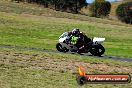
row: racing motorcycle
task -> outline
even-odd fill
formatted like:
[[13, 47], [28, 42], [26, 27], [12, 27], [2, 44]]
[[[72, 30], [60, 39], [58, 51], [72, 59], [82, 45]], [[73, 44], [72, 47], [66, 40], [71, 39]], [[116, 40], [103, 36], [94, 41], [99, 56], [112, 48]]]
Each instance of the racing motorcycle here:
[[[90, 52], [92, 55], [96, 56], [100, 56], [104, 54], [105, 50], [105, 48], [100, 44], [103, 43], [105, 40], [105, 38], [101, 38], [95, 37], [92, 39], [91, 40], [91, 44], [87, 44], [88, 46], [87, 47], [89, 48], [85, 48], [82, 53], [86, 53]], [[77, 52], [78, 49], [75, 45], [71, 44], [69, 40], [70, 36], [69, 37], [68, 32], [63, 33], [59, 38], [59, 41], [56, 45], [56, 49], [60, 52], [65, 52], [65, 53], [69, 51], [73, 52]]]

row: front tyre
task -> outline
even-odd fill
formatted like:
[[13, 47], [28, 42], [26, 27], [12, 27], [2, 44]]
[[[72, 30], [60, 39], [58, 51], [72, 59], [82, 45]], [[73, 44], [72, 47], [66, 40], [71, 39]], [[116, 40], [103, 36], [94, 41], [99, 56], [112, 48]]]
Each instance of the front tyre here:
[[95, 56], [100, 56], [104, 54], [105, 50], [105, 48], [100, 44], [98, 45], [92, 46], [90, 50], [90, 53]]
[[56, 49], [61, 52], [63, 52], [63, 49], [61, 44], [59, 43], [56, 44]]
[[69, 50], [65, 47], [61, 47], [63, 46], [59, 43], [56, 44], [56, 49], [61, 52], [68, 52]]

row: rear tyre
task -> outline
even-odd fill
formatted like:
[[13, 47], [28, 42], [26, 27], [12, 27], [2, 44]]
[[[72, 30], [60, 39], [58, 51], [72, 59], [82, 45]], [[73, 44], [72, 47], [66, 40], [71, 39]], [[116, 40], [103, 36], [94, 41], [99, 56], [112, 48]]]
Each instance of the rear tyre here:
[[100, 56], [104, 54], [105, 50], [105, 48], [101, 45], [94, 45], [96, 46], [92, 46], [90, 50], [90, 53], [95, 56]]

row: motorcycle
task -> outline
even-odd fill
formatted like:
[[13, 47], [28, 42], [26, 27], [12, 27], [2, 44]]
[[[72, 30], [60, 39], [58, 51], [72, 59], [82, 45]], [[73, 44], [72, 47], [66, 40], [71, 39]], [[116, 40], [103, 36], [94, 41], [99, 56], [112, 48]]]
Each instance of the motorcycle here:
[[[105, 48], [100, 44], [103, 43], [105, 40], [105, 38], [101, 38], [95, 37], [92, 39], [91, 40], [91, 44], [87, 44], [86, 49], [85, 47], [85, 51], [84, 49], [82, 53], [86, 53], [90, 52], [92, 55], [96, 56], [100, 56], [104, 54], [105, 50]], [[69, 37], [68, 32], [63, 33], [59, 38], [59, 41], [56, 45], [56, 49], [60, 52], [65, 52], [65, 53], [69, 51], [73, 52], [77, 52], [78, 49], [75, 45], [71, 44], [69, 40], [70, 36]]]

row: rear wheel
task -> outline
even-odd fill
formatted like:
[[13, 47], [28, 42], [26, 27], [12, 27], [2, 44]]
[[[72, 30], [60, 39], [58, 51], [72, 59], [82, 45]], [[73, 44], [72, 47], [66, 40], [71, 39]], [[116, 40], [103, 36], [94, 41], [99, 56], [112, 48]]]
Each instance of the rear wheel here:
[[95, 56], [100, 56], [104, 54], [105, 50], [105, 48], [101, 45], [94, 45], [96, 46], [92, 46], [90, 50], [90, 53]]

